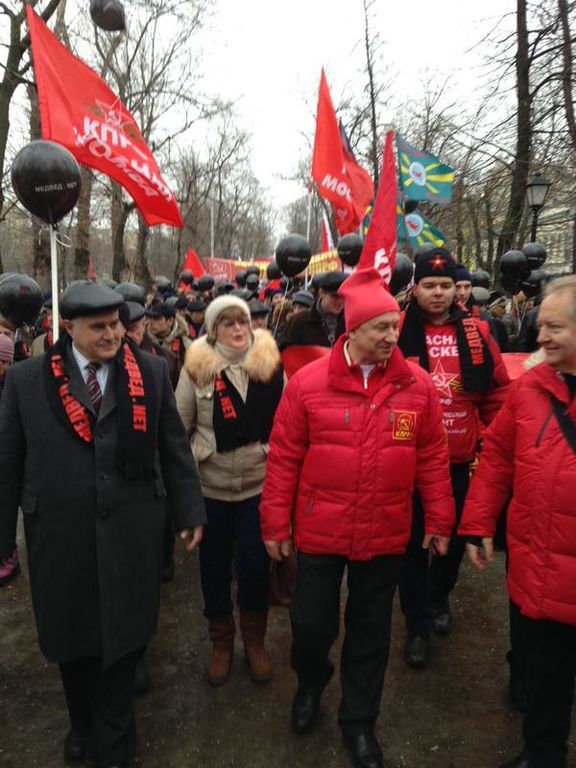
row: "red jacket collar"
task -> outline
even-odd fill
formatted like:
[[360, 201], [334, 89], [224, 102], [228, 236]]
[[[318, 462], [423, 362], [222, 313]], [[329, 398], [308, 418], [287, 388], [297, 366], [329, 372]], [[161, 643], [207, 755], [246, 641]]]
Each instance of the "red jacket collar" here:
[[[561, 374], [545, 362], [543, 362], [532, 368], [530, 372], [533, 378], [539, 386], [565, 404], [569, 404], [569, 392], [568, 387]], [[571, 404], [570, 411], [576, 414], [576, 398], [574, 398]]]
[[[336, 342], [331, 352], [328, 373], [329, 384], [334, 387], [348, 391], [357, 391], [366, 394], [364, 389], [362, 372], [359, 365], [348, 366], [344, 352], [344, 344], [348, 339], [347, 335], [343, 335]], [[383, 382], [404, 383], [404, 387], [414, 380], [409, 365], [400, 350], [396, 347], [385, 368], [381, 368], [380, 376]]]

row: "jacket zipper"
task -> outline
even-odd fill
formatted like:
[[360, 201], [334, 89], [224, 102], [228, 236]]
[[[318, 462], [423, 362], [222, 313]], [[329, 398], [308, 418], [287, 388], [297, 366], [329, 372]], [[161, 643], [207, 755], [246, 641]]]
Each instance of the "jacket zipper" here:
[[542, 427], [536, 439], [535, 446], [535, 447], [539, 447], [541, 441], [544, 433], [553, 414], [553, 410], [551, 410]]

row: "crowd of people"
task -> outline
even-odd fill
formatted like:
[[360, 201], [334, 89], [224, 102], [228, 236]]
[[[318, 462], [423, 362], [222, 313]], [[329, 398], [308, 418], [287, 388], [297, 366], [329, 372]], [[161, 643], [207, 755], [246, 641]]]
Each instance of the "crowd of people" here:
[[[219, 687], [229, 680], [238, 625], [251, 678], [262, 685], [274, 676], [266, 641], [272, 572], [288, 563], [295, 564], [295, 583], [290, 585], [292, 640], [290, 659], [296, 678], [290, 721], [297, 735], [314, 731], [325, 688], [335, 671], [329, 654], [340, 632], [341, 583], [346, 572], [348, 585], [340, 670], [341, 702], [337, 718], [349, 756], [355, 768], [381, 768], [384, 756], [375, 734], [390, 646], [393, 597], [398, 588], [406, 630], [403, 659], [410, 668], [428, 665], [432, 634], [449, 634], [453, 621], [450, 601], [465, 551], [480, 570], [487, 568], [497, 547], [506, 550], [510, 613], [510, 693], [513, 706], [524, 713], [524, 751], [500, 768], [565, 768], [576, 671], [576, 592], [574, 586], [576, 535], [576, 275], [553, 280], [535, 300], [473, 285], [472, 275], [443, 248], [430, 248], [415, 259], [413, 281], [393, 297], [374, 268], [280, 281], [256, 279], [155, 287], [149, 294], [133, 283], [74, 282], [60, 295], [58, 319], [47, 296], [34, 328], [19, 328], [0, 314], [0, 585], [18, 576], [17, 519], [21, 509], [40, 651], [59, 668], [71, 724], [63, 742], [65, 760], [93, 759], [98, 768], [127, 767], [135, 754], [134, 692], [147, 687], [145, 653], [157, 626], [161, 583], [173, 578], [175, 538], [189, 551], [198, 549], [204, 612], [212, 651], [206, 662], [208, 683]], [[511, 382], [502, 354], [512, 351], [531, 353], [525, 373]]]

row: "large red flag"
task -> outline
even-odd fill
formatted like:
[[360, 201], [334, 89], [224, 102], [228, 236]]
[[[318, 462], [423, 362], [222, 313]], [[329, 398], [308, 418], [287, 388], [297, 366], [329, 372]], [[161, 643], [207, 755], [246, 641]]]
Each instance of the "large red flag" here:
[[354, 231], [359, 227], [373, 194], [373, 187], [370, 177], [356, 161], [353, 156], [344, 145], [326, 80], [324, 71], [322, 69], [318, 100], [316, 130], [311, 174], [317, 185], [319, 195], [332, 203], [334, 207], [336, 226], [341, 235]]
[[174, 195], [161, 176], [157, 163], [145, 142], [133, 117], [114, 93], [96, 73], [61, 44], [31, 7], [26, 5], [38, 94], [43, 139], [53, 140], [67, 148], [79, 162], [99, 170], [117, 181], [131, 194], [148, 225], [166, 224], [182, 227], [183, 223]]
[[389, 285], [396, 258], [397, 248], [397, 185], [396, 168], [394, 154], [394, 131], [388, 131], [386, 136], [380, 181], [374, 204], [370, 223], [358, 267], [364, 268], [374, 267], [379, 271], [387, 285]]

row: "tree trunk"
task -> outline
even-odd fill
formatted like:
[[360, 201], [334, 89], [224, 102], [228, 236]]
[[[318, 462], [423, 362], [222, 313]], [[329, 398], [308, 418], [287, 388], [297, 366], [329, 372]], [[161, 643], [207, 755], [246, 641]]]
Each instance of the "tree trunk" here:
[[566, 0], [558, 0], [559, 13], [562, 29], [562, 46], [563, 64], [562, 81], [565, 113], [571, 142], [573, 151], [576, 153], [576, 122], [572, 92], [572, 81], [574, 76], [573, 67], [572, 44], [569, 20], [568, 4]]
[[112, 248], [113, 254], [112, 276], [115, 281], [121, 282], [128, 269], [128, 264], [125, 251], [124, 240], [124, 234], [127, 221], [130, 213], [134, 206], [124, 203], [122, 196], [122, 189], [120, 185], [112, 181], [111, 209]]
[[529, 42], [527, 24], [527, 0], [517, 0], [517, 41], [516, 64], [517, 88], [517, 138], [516, 151], [512, 174], [509, 203], [504, 223], [498, 240], [497, 253], [498, 259], [505, 252], [512, 248], [517, 236], [524, 208], [525, 193], [530, 161], [532, 132], [531, 117], [530, 70]]
[[90, 255], [89, 241], [91, 225], [91, 201], [94, 178], [88, 168], [81, 166], [81, 190], [77, 206], [77, 226], [74, 256], [74, 280], [86, 279], [88, 274]]
[[152, 278], [146, 258], [146, 246], [149, 235], [150, 229], [141, 214], [138, 212], [138, 232], [136, 258], [134, 268], [134, 278], [135, 282], [146, 287], [147, 290], [152, 284]]

